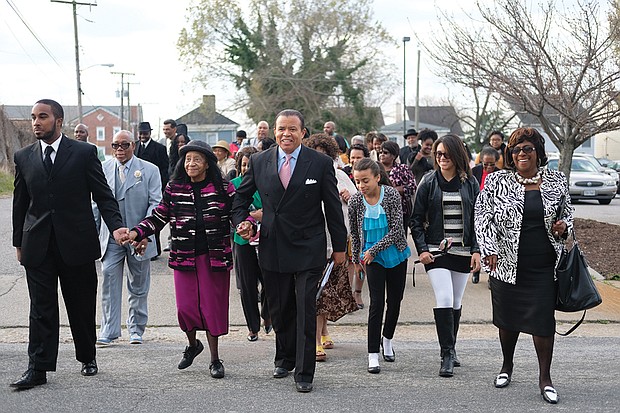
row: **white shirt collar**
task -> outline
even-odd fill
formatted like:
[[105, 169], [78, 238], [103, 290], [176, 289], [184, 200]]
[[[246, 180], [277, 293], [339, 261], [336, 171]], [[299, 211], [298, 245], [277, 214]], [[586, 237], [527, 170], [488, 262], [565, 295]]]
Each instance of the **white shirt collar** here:
[[59, 138], [55, 140], [52, 144], [48, 144], [42, 140], [39, 141], [41, 145], [41, 149], [44, 157], [45, 149], [49, 146], [53, 147], [54, 153], [57, 153], [61, 140], [63, 137], [62, 133]]

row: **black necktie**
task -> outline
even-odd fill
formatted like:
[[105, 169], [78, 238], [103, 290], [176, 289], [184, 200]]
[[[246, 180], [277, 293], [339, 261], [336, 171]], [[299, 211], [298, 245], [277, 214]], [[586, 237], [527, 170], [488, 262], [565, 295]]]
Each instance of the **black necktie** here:
[[52, 169], [52, 164], [51, 155], [53, 151], [53, 149], [51, 146], [47, 146], [45, 150], [45, 152], [44, 165], [48, 175], [50, 174]]

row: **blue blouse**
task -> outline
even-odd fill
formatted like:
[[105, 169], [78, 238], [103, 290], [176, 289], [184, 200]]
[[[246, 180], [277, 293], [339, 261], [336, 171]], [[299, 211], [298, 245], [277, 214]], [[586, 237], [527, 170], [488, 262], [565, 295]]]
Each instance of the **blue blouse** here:
[[[384, 196], [384, 188], [382, 185], [379, 201], [374, 205], [369, 204], [364, 197], [363, 201], [366, 209], [363, 222], [364, 239], [365, 241], [363, 249], [361, 253], [360, 259], [362, 259], [365, 252], [384, 237], [388, 233], [389, 229], [386, 213], [381, 204]], [[378, 252], [373, 261], [379, 264], [385, 268], [393, 268], [409, 258], [411, 254], [410, 248], [406, 247], [401, 253], [396, 246], [392, 244], [387, 248]]]

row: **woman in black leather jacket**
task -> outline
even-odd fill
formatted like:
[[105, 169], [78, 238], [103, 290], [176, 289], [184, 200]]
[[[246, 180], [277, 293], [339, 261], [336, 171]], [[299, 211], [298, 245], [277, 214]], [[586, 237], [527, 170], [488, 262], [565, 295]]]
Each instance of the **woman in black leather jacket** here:
[[[434, 315], [441, 352], [441, 364], [439, 375], [443, 377], [451, 377], [453, 373], [453, 366], [461, 366], [455, 354], [455, 344], [461, 313], [461, 304], [470, 271], [478, 271], [480, 267], [480, 254], [474, 231], [474, 204], [479, 191], [479, 185], [472, 175], [467, 154], [460, 137], [453, 135], [446, 135], [436, 140], [433, 146], [434, 170], [426, 174], [422, 179], [417, 190], [411, 222], [411, 231], [420, 260], [424, 264], [433, 288], [436, 299]], [[432, 254], [439, 250], [441, 241], [446, 238], [452, 238], [453, 242], [449, 253], [437, 256]]]

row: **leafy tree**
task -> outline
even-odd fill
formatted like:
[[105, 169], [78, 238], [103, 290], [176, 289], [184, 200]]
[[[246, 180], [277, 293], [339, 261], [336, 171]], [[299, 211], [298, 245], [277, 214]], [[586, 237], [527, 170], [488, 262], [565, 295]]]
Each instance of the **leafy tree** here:
[[387, 62], [380, 50], [395, 43], [380, 24], [372, 19], [372, 0], [250, 0], [247, 9], [242, 9], [237, 3], [220, 0], [197, 0], [188, 9], [189, 26], [181, 31], [178, 44], [181, 57], [196, 74], [196, 81], [205, 84], [217, 77], [232, 80], [241, 93], [238, 106], [245, 108], [249, 117], [255, 121], [273, 119], [280, 110], [287, 108], [299, 109], [304, 115], [310, 129], [321, 129], [326, 120], [336, 121], [340, 132], [349, 133], [373, 129], [376, 125], [375, 112], [366, 110], [366, 106], [379, 104], [390, 95], [384, 92], [395, 86], [392, 65]]
[[620, 71], [614, 49], [619, 34], [617, 20], [610, 19], [610, 25], [600, 18], [600, 2], [595, 0], [580, 0], [569, 5], [552, 0], [544, 0], [537, 6], [530, 3], [508, 0], [497, 0], [493, 2], [477, 2], [476, 16], [470, 16], [470, 22], [466, 25], [444, 12], [440, 22], [440, 29], [426, 48], [443, 70], [442, 75], [450, 81], [464, 86], [483, 89], [495, 94], [512, 107], [516, 113], [533, 116], [560, 152], [560, 168], [568, 177], [574, 149], [596, 134], [619, 129], [620, 125], [617, 84], [620, 79]]

